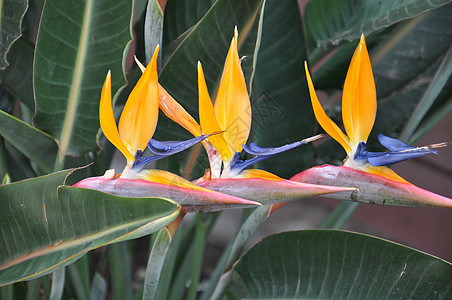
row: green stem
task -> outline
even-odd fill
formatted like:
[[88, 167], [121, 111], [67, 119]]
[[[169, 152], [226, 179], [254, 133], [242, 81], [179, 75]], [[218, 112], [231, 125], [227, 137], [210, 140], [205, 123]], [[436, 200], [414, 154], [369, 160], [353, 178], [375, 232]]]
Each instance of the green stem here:
[[205, 242], [206, 230], [206, 225], [201, 220], [197, 223], [195, 239], [194, 243], [195, 243], [194, 253], [192, 263], [193, 261], [191, 272], [191, 283], [188, 291], [187, 298], [188, 300], [192, 300], [196, 299], [198, 283], [201, 271], [203, 251]]
[[359, 203], [355, 202], [341, 202], [334, 210], [322, 223], [318, 228], [323, 228], [338, 229], [342, 228], [350, 217], [351, 217], [355, 210], [359, 207]]

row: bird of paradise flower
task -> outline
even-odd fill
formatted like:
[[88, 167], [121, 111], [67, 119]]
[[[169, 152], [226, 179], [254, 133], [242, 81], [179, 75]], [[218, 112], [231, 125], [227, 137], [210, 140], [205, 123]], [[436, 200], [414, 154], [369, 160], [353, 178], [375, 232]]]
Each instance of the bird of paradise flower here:
[[[242, 70], [237, 48], [238, 38], [238, 32], [236, 28], [225, 63], [214, 105], [213, 105], [208, 92], [201, 63], [198, 61], [198, 80], [200, 125], [160, 86], [160, 107], [165, 114], [190, 132], [196, 137], [201, 136], [205, 133], [219, 133], [208, 137], [202, 142], [208, 154], [210, 166], [203, 177], [195, 181], [197, 185], [224, 193], [268, 204], [299, 199], [306, 196], [318, 195], [353, 189], [295, 182], [283, 179], [266, 171], [246, 168], [257, 162], [302, 145], [319, 137], [310, 138], [277, 148], [262, 148], [252, 143], [249, 147], [245, 145], [250, 132], [251, 122], [251, 107], [244, 76]], [[153, 152], [158, 153], [166, 148], [151, 140], [150, 144], [154, 146]], [[242, 149], [255, 157], [248, 160], [240, 159]]]
[[228, 207], [256, 206], [261, 204], [210, 190], [198, 186], [168, 171], [149, 169], [143, 169], [146, 165], [153, 161], [181, 151], [204, 139], [206, 135], [201, 135], [188, 141], [178, 142], [159, 142], [172, 150], [149, 157], [143, 157], [142, 155], [154, 133], [157, 124], [159, 105], [159, 88], [156, 61], [159, 47], [157, 47], [152, 58], [147, 67], [143, 69], [143, 73], [128, 98], [121, 115], [118, 126], [114, 118], [111, 94], [111, 75], [108, 71], [102, 90], [99, 111], [99, 117], [101, 129], [108, 140], [125, 156], [127, 163], [122, 173], [116, 175], [113, 170], [107, 171], [104, 176], [88, 178], [79, 182], [74, 186], [93, 189], [121, 196], [134, 197], [162, 197], [171, 199], [181, 204], [184, 211], [210, 211], [224, 209]]
[[378, 138], [380, 143], [390, 151], [383, 152], [372, 152], [366, 151], [366, 143], [375, 121], [377, 106], [375, 84], [370, 59], [368, 54], [364, 35], [362, 35], [351, 61], [344, 84], [342, 99], [342, 117], [346, 134], [329, 118], [323, 109], [316, 95], [306, 62], [305, 69], [313, 109], [317, 120], [323, 129], [345, 149], [347, 156], [343, 166], [323, 165], [306, 170], [294, 176], [290, 180], [315, 183], [355, 187], [359, 189], [351, 193], [338, 193], [330, 197], [345, 200], [350, 200], [368, 203], [424, 206], [447, 206], [452, 207], [452, 199], [444, 197], [417, 187], [407, 181], [386, 166], [401, 161], [437, 152], [434, 148], [442, 147], [449, 143], [443, 143], [421, 147], [412, 147], [399, 140], [380, 134]]

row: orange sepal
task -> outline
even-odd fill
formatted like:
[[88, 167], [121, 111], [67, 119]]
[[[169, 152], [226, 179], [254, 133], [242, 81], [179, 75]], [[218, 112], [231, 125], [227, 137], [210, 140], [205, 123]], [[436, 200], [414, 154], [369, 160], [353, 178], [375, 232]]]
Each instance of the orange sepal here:
[[101, 128], [105, 136], [126, 158], [129, 163], [133, 162], [134, 156], [127, 148], [120, 137], [114, 116], [112, 105], [111, 92], [111, 72], [109, 71], [107, 75], [102, 89], [99, 110], [99, 119]]
[[158, 114], [159, 89], [158, 85], [157, 62], [156, 62], [159, 49], [158, 45], [151, 60], [134, 88], [130, 94], [122, 112], [118, 127], [120, 136], [126, 146], [133, 155], [139, 150], [143, 151], [152, 137], [154, 133], [157, 124]]
[[374, 124], [375, 120], [377, 107], [375, 83], [370, 60], [365, 41], [364, 35], [362, 35], [360, 42], [355, 51], [348, 70], [344, 85], [342, 99], [342, 117], [345, 130], [350, 140], [350, 145], [354, 150], [360, 142], [366, 142]]
[[323, 109], [317, 97], [307, 65], [307, 63], [305, 60], [305, 69], [311, 100], [314, 113], [316, 118], [318, 122], [324, 130], [344, 148], [348, 155], [351, 155], [352, 150], [349, 144], [349, 139], [342, 131], [327, 115]]
[[220, 128], [225, 131], [225, 138], [232, 154], [242, 150], [242, 145], [246, 143], [250, 132], [252, 115], [251, 110], [251, 104], [249, 98], [245, 80], [242, 70], [237, 48], [238, 31], [235, 28], [234, 37], [231, 42], [229, 51], [226, 60], [214, 106], [216, 115]]

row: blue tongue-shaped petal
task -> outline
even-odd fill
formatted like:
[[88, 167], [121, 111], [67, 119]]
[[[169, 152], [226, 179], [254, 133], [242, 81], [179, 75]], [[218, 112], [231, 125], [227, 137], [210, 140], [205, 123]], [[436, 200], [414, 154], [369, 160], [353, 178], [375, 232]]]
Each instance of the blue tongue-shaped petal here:
[[380, 143], [386, 148], [391, 151], [385, 152], [371, 152], [365, 151], [365, 143], [360, 143], [357, 148], [354, 159], [366, 159], [371, 165], [376, 166], [384, 166], [392, 164], [413, 158], [420, 157], [431, 153], [435, 154], [439, 153], [434, 148], [442, 147], [447, 145], [450, 143], [442, 143], [428, 146], [420, 147], [414, 147], [410, 146], [403, 142], [397, 139], [393, 138], [380, 134], [378, 138]]
[[237, 151], [231, 160], [231, 171], [230, 175], [234, 176], [241, 173], [243, 170], [256, 163], [272, 157], [276, 155], [290, 150], [300, 146], [316, 140], [324, 136], [325, 135], [321, 134], [309, 138], [279, 147], [269, 147], [267, 148], [261, 147], [253, 142], [249, 144], [251, 146], [243, 145], [243, 150], [247, 153], [252, 155], [256, 155], [256, 157], [246, 160], [241, 160], [240, 157], [241, 153]]
[[399, 151], [409, 149], [413, 149], [415, 148], [397, 139], [389, 137], [385, 135], [381, 134], [379, 134], [378, 139], [381, 145], [382, 145], [386, 148], [391, 151]]
[[137, 171], [139, 171], [152, 162], [172, 155], [180, 152], [198, 143], [212, 135], [217, 133], [213, 133], [208, 135], [202, 135], [188, 140], [182, 141], [158, 141], [152, 138], [148, 144], [148, 149], [155, 155], [148, 157], [142, 157], [142, 151], [138, 150], [135, 156], [135, 161], [132, 168]]

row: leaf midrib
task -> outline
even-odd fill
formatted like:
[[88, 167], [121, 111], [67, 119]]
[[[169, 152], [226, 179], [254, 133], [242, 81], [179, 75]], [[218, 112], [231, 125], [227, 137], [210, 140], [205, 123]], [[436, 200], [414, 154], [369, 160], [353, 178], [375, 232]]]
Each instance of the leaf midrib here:
[[66, 154], [68, 150], [75, 121], [75, 118], [80, 96], [80, 89], [82, 84], [84, 64], [86, 60], [87, 53], [92, 12], [93, 10], [93, 0], [87, 0], [85, 6], [85, 10], [80, 38], [79, 50], [77, 56], [75, 66], [74, 75], [72, 81], [66, 113], [62, 129], [60, 143], [60, 159], [62, 159]]

